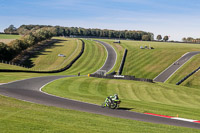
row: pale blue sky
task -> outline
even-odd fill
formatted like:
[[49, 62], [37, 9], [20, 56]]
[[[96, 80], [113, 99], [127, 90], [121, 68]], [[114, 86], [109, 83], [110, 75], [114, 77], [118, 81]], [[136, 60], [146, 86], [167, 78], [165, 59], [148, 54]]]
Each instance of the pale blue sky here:
[[184, 37], [190, 36], [196, 38], [200, 38], [200, 0], [0, 0], [0, 32], [11, 24], [13, 24], [17, 27], [23, 24], [33, 24], [56, 25], [71, 27], [98, 28], [103, 29], [126, 30], [142, 30], [152, 32], [157, 36], [157, 34], [165, 35], [169, 35], [171, 40], [180, 40]]

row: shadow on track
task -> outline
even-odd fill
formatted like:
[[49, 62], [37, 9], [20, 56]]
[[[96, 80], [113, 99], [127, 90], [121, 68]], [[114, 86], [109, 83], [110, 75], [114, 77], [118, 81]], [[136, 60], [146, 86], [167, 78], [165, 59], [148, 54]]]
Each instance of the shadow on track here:
[[116, 109], [119, 110], [131, 110], [135, 108], [130, 108], [120, 107]]

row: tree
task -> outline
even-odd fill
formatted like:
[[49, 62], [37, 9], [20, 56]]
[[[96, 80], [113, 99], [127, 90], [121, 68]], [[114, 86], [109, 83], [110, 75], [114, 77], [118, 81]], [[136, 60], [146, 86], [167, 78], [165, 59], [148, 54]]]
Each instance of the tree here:
[[142, 38], [143, 41], [151, 41], [151, 36], [147, 35], [143, 35]]
[[184, 42], [187, 42], [187, 40], [185, 36], [184, 38], [182, 38], [183, 43]]
[[17, 33], [17, 28], [13, 26], [15, 25], [10, 25], [8, 28], [4, 29], [4, 32], [7, 33], [12, 34], [13, 33]]
[[167, 37], [166, 35], [163, 39], [164, 41], [168, 41], [169, 39], [168, 35]]
[[160, 35], [158, 35], [156, 39], [159, 41], [162, 40], [162, 36]]
[[194, 39], [195, 38], [189, 37], [187, 38], [187, 42], [192, 42]]
[[2, 42], [0, 42], [0, 60], [9, 60], [7, 59], [11, 56], [10, 55], [8, 48], [10, 46], [8, 46]]

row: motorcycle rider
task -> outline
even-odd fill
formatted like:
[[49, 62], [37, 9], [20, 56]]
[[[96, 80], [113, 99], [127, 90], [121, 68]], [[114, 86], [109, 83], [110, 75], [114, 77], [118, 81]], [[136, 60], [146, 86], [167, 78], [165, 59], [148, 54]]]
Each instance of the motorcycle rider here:
[[113, 104], [114, 101], [119, 99], [118, 94], [114, 94], [114, 96], [112, 96], [112, 95], [106, 98], [105, 103], [106, 103], [110, 100]]

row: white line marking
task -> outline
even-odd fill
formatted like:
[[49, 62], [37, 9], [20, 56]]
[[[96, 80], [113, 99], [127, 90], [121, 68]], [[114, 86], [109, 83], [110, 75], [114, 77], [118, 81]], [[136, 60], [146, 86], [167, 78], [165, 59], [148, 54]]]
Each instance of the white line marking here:
[[[44, 77], [50, 77], [48, 76], [38, 76], [40, 77], [36, 77], [25, 79], [24, 79], [13, 81], [6, 83], [1, 84], [1, 85], [14, 83], [16, 82], [23, 81], [31, 79], [39, 78]], [[56, 76], [56, 75], [55, 74], [55, 76]]]
[[[113, 68], [116, 64], [117, 58], [117, 54], [114, 48], [109, 44], [108, 43], [109, 47], [110, 45], [111, 47], [114, 51], [116, 56], [115, 62], [111, 69], [107, 72], [105, 73], [107, 73], [113, 69]], [[95, 72], [93, 73], [95, 73], [105, 66], [105, 65], [107, 61], [108, 55], [108, 51], [105, 46], [99, 42], [96, 43], [100, 43], [103, 47], [104, 46], [105, 50], [106, 49], [107, 53], [107, 57], [105, 62], [103, 66]], [[104, 43], [105, 43], [105, 42], [104, 41]], [[107, 43], [106, 42], [106, 44], [107, 44]]]
[[197, 120], [188, 119], [184, 118], [174, 117], [170, 119], [174, 119], [184, 121], [190, 122], [199, 121]]
[[[100, 105], [90, 103], [86, 102], [82, 102], [77, 100], [70, 99], [63, 97], [58, 96], [51, 94], [50, 94], [46, 92], [42, 91], [42, 87], [43, 88], [47, 85], [57, 80], [61, 79], [63, 78], [58, 78], [60, 79], [56, 79], [47, 83], [40, 88], [39, 87], [39, 91], [47, 95], [59, 98], [68, 100], [73, 101], [84, 103], [87, 103], [88, 104], [100, 106]], [[62, 77], [65, 78], [70, 78], [68, 77]]]

